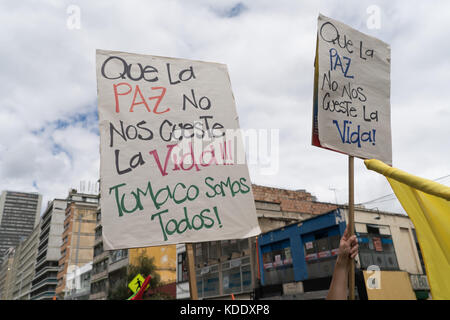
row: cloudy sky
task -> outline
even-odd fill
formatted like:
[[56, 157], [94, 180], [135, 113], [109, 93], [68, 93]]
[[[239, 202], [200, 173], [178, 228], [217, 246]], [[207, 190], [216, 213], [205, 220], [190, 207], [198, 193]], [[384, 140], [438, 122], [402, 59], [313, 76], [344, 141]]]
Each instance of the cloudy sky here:
[[[217, 62], [227, 64], [242, 129], [279, 129], [279, 160], [277, 173], [268, 175], [262, 170], [265, 164], [249, 166], [253, 183], [290, 189], [306, 189], [321, 201], [345, 203], [347, 199], [347, 156], [311, 146], [312, 104], [315, 42], [319, 12], [349, 25], [390, 44], [392, 57], [391, 74], [391, 100], [393, 165], [408, 172], [431, 179], [446, 177], [437, 181], [450, 185], [450, 74], [450, 1], [300, 1], [284, 0], [232, 1], [220, 0], [174, 1], [170, 0], [134, 1], [85, 1], [44, 0], [40, 1], [1, 1], [0, 6], [0, 93], [0, 189], [38, 192], [43, 195], [45, 203], [56, 197], [65, 198], [70, 187], [79, 188], [81, 181], [87, 187], [99, 179], [99, 146], [95, 65], [95, 48]], [[355, 159], [355, 203], [363, 203], [382, 197], [379, 201], [369, 203], [368, 207], [394, 211], [402, 210], [391, 193], [388, 183], [382, 176], [367, 170], [361, 159]]]

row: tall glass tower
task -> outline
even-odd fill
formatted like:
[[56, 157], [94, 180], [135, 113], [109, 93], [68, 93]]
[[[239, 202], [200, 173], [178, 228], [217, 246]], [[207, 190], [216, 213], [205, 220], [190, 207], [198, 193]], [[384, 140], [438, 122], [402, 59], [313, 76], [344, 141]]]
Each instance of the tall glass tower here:
[[4, 255], [9, 248], [18, 246], [20, 242], [26, 239], [31, 233], [39, 220], [41, 207], [42, 195], [35, 193], [30, 193], [10, 191], [3, 191], [0, 196], [0, 265], [3, 261]]

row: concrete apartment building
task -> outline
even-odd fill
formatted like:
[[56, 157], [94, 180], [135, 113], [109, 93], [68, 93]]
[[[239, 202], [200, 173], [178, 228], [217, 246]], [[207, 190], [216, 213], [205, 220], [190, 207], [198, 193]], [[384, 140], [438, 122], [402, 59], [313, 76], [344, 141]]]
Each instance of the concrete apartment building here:
[[55, 292], [59, 299], [64, 299], [66, 293], [70, 293], [71, 285], [67, 286], [67, 274], [71, 273], [85, 265], [92, 262], [93, 256], [96, 219], [96, 213], [98, 205], [98, 195], [77, 193], [76, 190], [72, 190], [69, 194], [67, 205], [65, 212], [64, 222], [62, 236], [62, 242], [60, 248], [60, 257], [58, 261], [57, 286]]
[[[71, 189], [66, 199], [55, 199], [49, 203], [41, 218], [38, 249], [35, 266], [35, 273], [32, 282], [30, 297], [31, 300], [52, 300], [56, 295], [56, 289], [58, 282], [59, 263], [61, 259], [61, 252], [63, 244], [63, 233], [68, 225], [69, 220], [66, 215], [70, 216], [73, 212], [73, 207], [70, 206], [71, 203], [82, 203], [84, 202], [96, 205], [97, 200], [95, 195], [78, 193], [75, 189]], [[64, 240], [68, 241], [69, 237]], [[79, 215], [75, 214], [76, 218]]]
[[25, 240], [16, 248], [15, 257], [14, 256], [15, 262], [14, 264], [17, 269], [15, 275], [15, 279], [13, 297], [14, 300], [30, 300], [31, 294], [32, 281], [35, 273], [35, 266], [38, 250], [40, 230], [40, 225], [37, 225], [29, 237]]
[[96, 212], [95, 240], [94, 241], [93, 262], [91, 274], [91, 279], [90, 300], [106, 300], [107, 298], [109, 287], [108, 274], [109, 256], [109, 252], [103, 250], [102, 228], [101, 219], [101, 210], [99, 205]]
[[32, 282], [30, 297], [31, 300], [51, 300], [55, 295], [55, 291], [57, 282], [58, 262], [60, 258], [60, 249], [62, 242], [62, 235], [66, 208], [68, 199], [55, 199], [50, 202], [41, 218], [40, 227], [40, 231], [38, 249], [35, 266], [35, 273]]
[[0, 300], [12, 300], [13, 296], [14, 284], [15, 274], [16, 269], [14, 267], [14, 262], [15, 248], [10, 247], [4, 254], [4, 259], [0, 266]]
[[20, 242], [27, 238], [31, 233], [39, 221], [41, 206], [42, 196], [36, 193], [30, 193], [11, 191], [3, 191], [0, 196], [0, 264], [3, 259], [3, 256], [9, 248], [18, 246]]

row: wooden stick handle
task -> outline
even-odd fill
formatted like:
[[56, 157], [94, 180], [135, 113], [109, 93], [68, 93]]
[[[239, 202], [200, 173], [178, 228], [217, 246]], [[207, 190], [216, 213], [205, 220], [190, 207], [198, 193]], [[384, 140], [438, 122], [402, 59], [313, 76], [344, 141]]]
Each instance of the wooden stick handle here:
[[[349, 156], [349, 202], [348, 225], [348, 229], [350, 237], [354, 234], [354, 156]], [[355, 300], [355, 266], [353, 261], [351, 261], [348, 278], [349, 280], [349, 300]]]
[[198, 300], [198, 296], [197, 285], [195, 269], [195, 262], [194, 258], [193, 245], [192, 243], [186, 243], [186, 248], [188, 267], [189, 285], [191, 300]]

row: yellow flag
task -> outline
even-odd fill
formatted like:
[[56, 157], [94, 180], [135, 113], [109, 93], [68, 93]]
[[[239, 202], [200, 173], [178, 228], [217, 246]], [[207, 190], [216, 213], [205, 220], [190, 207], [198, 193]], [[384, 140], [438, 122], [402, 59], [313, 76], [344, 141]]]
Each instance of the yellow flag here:
[[438, 183], [412, 175], [398, 169], [389, 166], [378, 160], [364, 160], [365, 164], [368, 169], [375, 171], [385, 176], [390, 184], [399, 201], [415, 226], [417, 236], [422, 253], [432, 297], [434, 299], [450, 299], [450, 188]]

